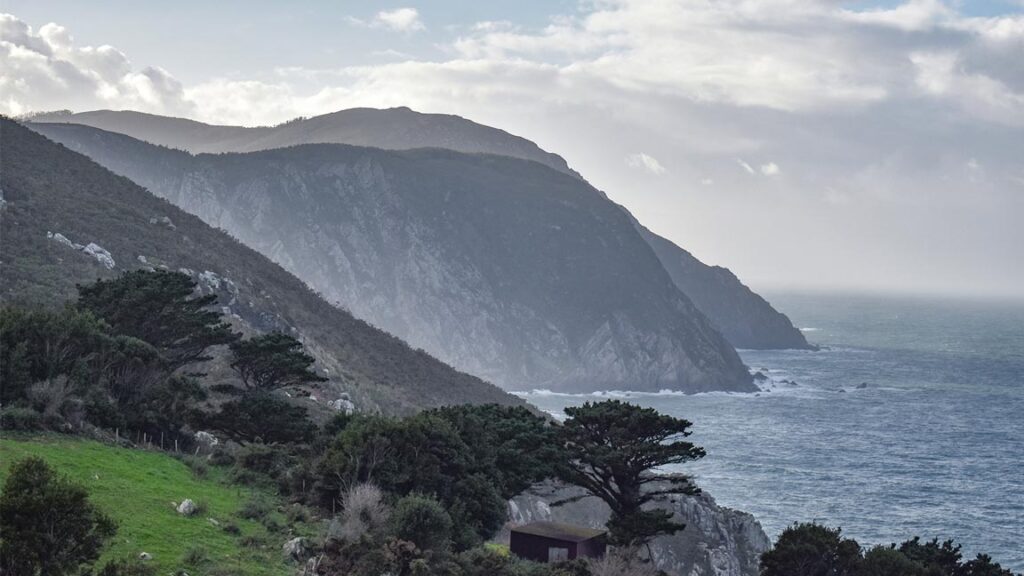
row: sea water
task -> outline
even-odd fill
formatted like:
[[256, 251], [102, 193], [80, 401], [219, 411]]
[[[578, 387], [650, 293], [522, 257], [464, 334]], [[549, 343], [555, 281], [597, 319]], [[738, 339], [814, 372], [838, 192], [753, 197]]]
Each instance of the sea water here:
[[542, 409], [560, 417], [564, 407], [613, 396], [694, 422], [692, 440], [708, 451], [704, 460], [680, 467], [723, 505], [753, 513], [773, 539], [792, 522], [815, 521], [838, 527], [865, 546], [898, 542], [913, 536], [955, 538], [969, 558], [982, 551], [1014, 571], [1024, 571], [1024, 302], [981, 302], [925, 298], [776, 293], [768, 299], [788, 316], [821, 351], [739, 351], [747, 366], [770, 377], [762, 392], [747, 394], [714, 393], [696, 394], [614, 392], [590, 395], [563, 395], [538, 390], [521, 395]]

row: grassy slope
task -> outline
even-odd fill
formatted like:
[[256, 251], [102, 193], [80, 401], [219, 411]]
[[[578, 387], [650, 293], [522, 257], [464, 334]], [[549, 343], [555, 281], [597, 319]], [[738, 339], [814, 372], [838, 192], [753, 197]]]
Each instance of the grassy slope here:
[[[186, 568], [191, 573], [210, 573], [214, 568], [233, 569], [236, 573], [258, 575], [291, 574], [294, 569], [284, 562], [280, 546], [291, 536], [286, 532], [271, 534], [259, 523], [238, 517], [238, 510], [254, 496], [277, 502], [273, 492], [248, 487], [230, 486], [220, 482], [223, 472], [211, 466], [207, 478], [198, 479], [183, 462], [163, 453], [109, 446], [97, 442], [56, 435], [34, 436], [14, 436], [6, 434], [0, 441], [0, 479], [4, 479], [12, 463], [28, 456], [41, 456], [58, 471], [86, 487], [95, 503], [118, 522], [120, 528], [101, 560], [134, 556], [144, 551], [151, 554], [160, 575]], [[176, 513], [171, 504], [189, 498], [206, 504], [208, 510], [202, 516], [184, 517]], [[183, 564], [182, 557], [192, 548], [204, 548], [209, 560], [202, 567]], [[244, 547], [241, 542], [248, 535], [266, 540], [261, 548]], [[221, 528], [228, 523], [235, 523], [241, 530], [241, 535], [231, 535]], [[215, 518], [222, 526], [214, 526], [207, 518]], [[275, 512], [278, 522], [284, 524], [283, 515]], [[311, 528], [299, 525], [299, 533]]]

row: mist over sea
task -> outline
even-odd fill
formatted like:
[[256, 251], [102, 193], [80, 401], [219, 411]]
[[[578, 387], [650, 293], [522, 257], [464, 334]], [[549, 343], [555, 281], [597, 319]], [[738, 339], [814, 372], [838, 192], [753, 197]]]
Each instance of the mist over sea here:
[[[608, 393], [694, 422], [692, 440], [707, 449], [707, 458], [686, 468], [721, 504], [753, 513], [773, 539], [790, 522], [815, 520], [838, 527], [864, 545], [887, 544], [918, 535], [927, 539], [955, 537], [969, 558], [982, 551], [1016, 572], [1024, 569], [1024, 302], [991, 302], [903, 297], [802, 294], [773, 294], [767, 298], [790, 317], [822, 351], [740, 351], [746, 365], [771, 377], [760, 394], [714, 393], [686, 396], [676, 394]], [[535, 391], [521, 395], [544, 410], [560, 416], [563, 407], [595, 399], [596, 395], [566, 395]]]

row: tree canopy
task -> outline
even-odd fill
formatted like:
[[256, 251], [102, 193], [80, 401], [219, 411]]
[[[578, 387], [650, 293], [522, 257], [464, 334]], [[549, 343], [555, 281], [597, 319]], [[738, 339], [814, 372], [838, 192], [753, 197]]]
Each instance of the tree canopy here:
[[610, 543], [622, 546], [639, 546], [662, 534], [673, 534], [686, 526], [671, 520], [672, 514], [666, 510], [644, 508], [647, 504], [675, 495], [695, 494], [698, 490], [688, 476], [660, 471], [667, 465], [676, 465], [702, 458], [705, 454], [704, 450], [685, 440], [690, 433], [691, 422], [662, 414], [651, 408], [643, 408], [616, 400], [565, 408], [568, 417], [561, 429], [562, 447], [565, 451], [566, 462], [560, 474], [563, 480], [580, 487], [590, 495], [601, 499], [611, 508], [611, 519], [608, 525]]
[[171, 370], [209, 359], [204, 353], [212, 346], [232, 343], [240, 337], [222, 320], [220, 312], [209, 309], [216, 301], [216, 295], [193, 296], [196, 283], [186, 274], [161, 270], [133, 270], [111, 280], [101, 280], [89, 285], [79, 285], [78, 309], [90, 311], [110, 325], [116, 333], [132, 336], [149, 343], [157, 349]]
[[314, 358], [305, 352], [301, 343], [291, 336], [279, 332], [275, 332], [231, 343], [233, 358], [231, 366], [239, 375], [246, 387], [252, 389], [271, 390], [283, 387], [328, 380], [314, 373], [310, 368], [314, 362]]

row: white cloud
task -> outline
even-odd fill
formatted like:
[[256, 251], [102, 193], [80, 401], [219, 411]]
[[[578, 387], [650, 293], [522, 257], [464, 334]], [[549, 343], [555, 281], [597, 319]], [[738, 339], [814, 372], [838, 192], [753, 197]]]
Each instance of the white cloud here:
[[88, 109], [98, 107], [132, 108], [145, 111], [171, 113], [188, 113], [193, 111], [185, 100], [183, 86], [167, 72], [157, 67], [134, 68], [125, 54], [108, 45], [76, 47], [70, 34], [65, 28], [52, 23], [45, 25], [37, 32], [11, 14], [0, 14], [0, 112], [12, 114], [60, 108]]
[[625, 160], [627, 165], [633, 168], [637, 168], [642, 169], [654, 175], [662, 175], [667, 171], [662, 164], [655, 158], [645, 153], [641, 152], [628, 155]]
[[[131, 108], [228, 124], [266, 124], [358, 106], [408, 106], [423, 111], [453, 113], [520, 134], [557, 153], [646, 224], [712, 262], [728, 265], [753, 282], [812, 262], [815, 277], [871, 277], [872, 269], [833, 255], [851, 251], [847, 238], [858, 238], [857, 254], [870, 252], [923, 283], [951, 280], [914, 267], [943, 245], [957, 276], [995, 285], [998, 273], [1024, 280], [1024, 272], [977, 259], [979, 252], [1014, 261], [1008, 247], [1024, 244], [1024, 232], [1009, 215], [1020, 213], [1024, 181], [1018, 151], [1024, 148], [1024, 72], [1019, 48], [1024, 42], [1024, 13], [982, 18], [962, 15], [954, 1], [905, 1], [893, 8], [855, 12], [832, 0], [603, 0], [574, 4], [580, 9], [537, 30], [518, 23], [494, 22], [449, 29], [438, 26], [431, 50], [408, 55], [383, 51], [367, 57], [367, 65], [327, 69], [287, 68], [262, 75], [212, 78], [182, 86], [168, 70], [138, 65], [113, 46], [77, 46], [68, 30], [54, 23], [34, 30], [12, 16], [0, 17], [0, 113], [56, 109]], [[755, 257], [744, 234], [723, 234], [722, 218], [729, 218], [733, 229], [757, 230], [770, 217], [775, 233], [755, 239], [773, 259]], [[386, 22], [375, 16], [360, 25], [416, 31], [419, 13]], [[781, 259], [808, 234], [816, 238], [813, 250], [788, 263]], [[643, 183], [652, 194], [634, 193], [637, 168], [657, 173], [663, 176]], [[942, 229], [980, 230], [958, 234], [956, 245], [946, 245]], [[671, 172], [642, 160], [641, 156], [672, 159]], [[983, 170], [964, 169], [965, 149], [983, 165]], [[714, 183], [715, 193], [672, 195]], [[926, 206], [929, 226], [915, 225]]]
[[375, 17], [374, 22], [381, 26], [392, 30], [404, 32], [411, 32], [426, 29], [420, 18], [418, 10], [414, 8], [404, 7], [391, 10], [378, 12]]

